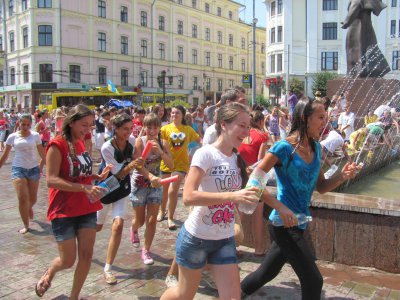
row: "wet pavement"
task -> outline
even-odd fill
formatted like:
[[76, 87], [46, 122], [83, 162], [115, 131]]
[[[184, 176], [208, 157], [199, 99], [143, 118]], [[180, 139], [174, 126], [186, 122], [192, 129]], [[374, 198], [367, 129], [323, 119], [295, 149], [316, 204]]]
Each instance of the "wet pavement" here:
[[[9, 299], [35, 299], [34, 286], [53, 258], [57, 256], [56, 244], [51, 233], [50, 223], [46, 220], [47, 198], [47, 190], [44, 177], [40, 181], [38, 202], [34, 208], [35, 215], [29, 233], [22, 235], [17, 232], [22, 226], [19, 216], [16, 195], [10, 179], [11, 157], [0, 171], [0, 218], [2, 222], [0, 229], [0, 262], [4, 265], [0, 269], [0, 298]], [[125, 223], [123, 237], [113, 268], [118, 281], [116, 285], [110, 286], [105, 283], [103, 277], [103, 269], [110, 230], [111, 220], [109, 216], [102, 232], [97, 235], [92, 266], [80, 296], [90, 299], [158, 299], [166, 287], [164, 281], [174, 254], [177, 231], [173, 232], [168, 230], [166, 221], [158, 223], [157, 232], [151, 250], [155, 263], [150, 266], [144, 265], [140, 257], [140, 249], [133, 248], [129, 241], [129, 227], [131, 216]], [[400, 299], [400, 275], [387, 273], [375, 269], [354, 267], [317, 261], [324, 278], [324, 282], [322, 299], [340, 300], [355, 299]], [[279, 299], [290, 300], [301, 299], [299, 281], [290, 266], [286, 265], [280, 274], [273, 280], [248, 299]], [[67, 299], [72, 284], [73, 268], [58, 273], [52, 282], [52, 286], [42, 299]], [[239, 263], [241, 278], [256, 269], [262, 258], [253, 256], [253, 249], [242, 247], [244, 254]], [[195, 299], [217, 299], [217, 293], [202, 280]], [[187, 215], [187, 209], [180, 204], [177, 210], [177, 223], [180, 227]], [[143, 228], [139, 232], [142, 239]]]

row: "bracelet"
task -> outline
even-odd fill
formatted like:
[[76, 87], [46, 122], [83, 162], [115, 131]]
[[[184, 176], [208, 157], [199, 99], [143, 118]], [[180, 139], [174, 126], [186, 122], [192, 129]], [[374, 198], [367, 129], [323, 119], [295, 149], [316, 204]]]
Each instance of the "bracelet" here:
[[86, 193], [87, 191], [86, 186], [82, 184], [81, 183], [80, 187], [83, 191], [84, 192]]

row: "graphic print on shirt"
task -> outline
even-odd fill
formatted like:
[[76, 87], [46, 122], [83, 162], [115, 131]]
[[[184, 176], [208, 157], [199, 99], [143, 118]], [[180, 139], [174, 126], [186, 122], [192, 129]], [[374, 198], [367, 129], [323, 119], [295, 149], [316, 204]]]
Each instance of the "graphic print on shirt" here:
[[69, 153], [68, 156], [68, 160], [70, 168], [70, 177], [74, 178], [82, 176], [91, 176], [92, 174], [92, 161], [90, 156], [88, 152], [84, 152], [79, 155], [76, 156], [76, 159], [73, 159]]
[[171, 143], [174, 149], [178, 150], [184, 145], [186, 136], [185, 133], [181, 132], [172, 132], [169, 137], [170, 137]]
[[[215, 177], [214, 179], [218, 192], [223, 192], [236, 191], [241, 189], [242, 180], [238, 170], [236, 169], [230, 169], [230, 167], [226, 165], [212, 167], [208, 175], [211, 177]], [[227, 227], [234, 222], [234, 203], [230, 202], [221, 204], [208, 206], [210, 213], [207, 215], [203, 216], [203, 222], [207, 225], [218, 225], [221, 227]]]

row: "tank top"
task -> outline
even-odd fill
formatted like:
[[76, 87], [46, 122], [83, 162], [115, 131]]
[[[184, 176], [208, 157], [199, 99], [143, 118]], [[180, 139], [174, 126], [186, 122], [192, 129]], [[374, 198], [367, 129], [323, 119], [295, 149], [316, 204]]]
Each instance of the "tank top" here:
[[[160, 173], [161, 155], [157, 154], [156, 154], [151, 151], [147, 157], [144, 164], [145, 168], [152, 174], [155, 176], [159, 177], [161, 172]], [[135, 185], [138, 187], [150, 187], [150, 180], [146, 179], [140, 174], [135, 171]], [[147, 142], [147, 136], [143, 136], [139, 138], [142, 140], [143, 146], [145, 146]], [[161, 143], [159, 139], [158, 141], [160, 143]]]

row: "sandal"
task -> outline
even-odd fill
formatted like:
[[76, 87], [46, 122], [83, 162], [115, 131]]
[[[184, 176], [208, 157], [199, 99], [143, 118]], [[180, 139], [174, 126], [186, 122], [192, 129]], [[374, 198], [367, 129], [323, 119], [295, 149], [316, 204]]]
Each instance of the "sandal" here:
[[43, 297], [43, 296], [46, 292], [51, 286], [51, 284], [50, 280], [44, 280], [43, 278], [48, 275], [48, 273], [49, 269], [47, 269], [45, 273], [42, 276], [35, 286], [35, 291], [37, 296], [39, 297]]
[[17, 231], [21, 234], [25, 234], [29, 232], [29, 227], [25, 227], [19, 230]]
[[173, 231], [177, 229], [176, 225], [173, 220], [168, 220], [168, 229], [172, 231]]
[[166, 211], [163, 213], [160, 209], [157, 216], [157, 221], [159, 222], [163, 221], [166, 217], [167, 213], [167, 211]]

